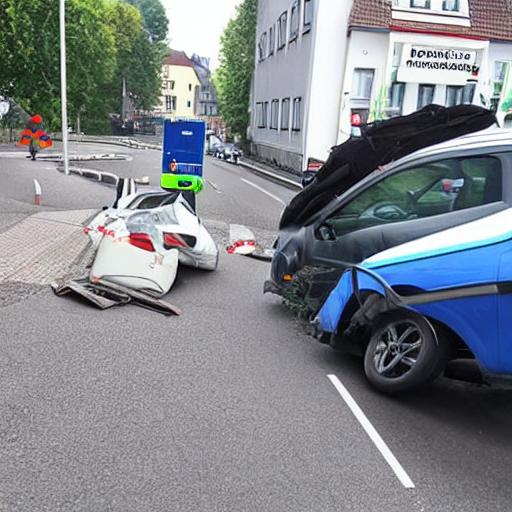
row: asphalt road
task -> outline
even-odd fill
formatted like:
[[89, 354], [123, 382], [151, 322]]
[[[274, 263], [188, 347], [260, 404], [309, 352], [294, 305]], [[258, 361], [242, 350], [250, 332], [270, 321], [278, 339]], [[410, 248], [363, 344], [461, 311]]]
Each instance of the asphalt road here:
[[[269, 268], [266, 262], [221, 251], [219, 269], [211, 273], [182, 268], [167, 299], [184, 310], [180, 317], [167, 317], [132, 305], [101, 311], [70, 297], [58, 298], [48, 288], [0, 310], [0, 511], [332, 512], [474, 512], [511, 510], [512, 490], [509, 463], [512, 457], [512, 392], [459, 383], [442, 378], [424, 391], [398, 397], [385, 397], [369, 388], [359, 359], [337, 353], [306, 335], [302, 325], [289, 315], [277, 297], [261, 293]], [[279, 213], [293, 192], [229, 164], [207, 159], [205, 170], [207, 185], [198, 198], [199, 215], [224, 245], [233, 224], [249, 226], [265, 244], [274, 237]], [[39, 209], [32, 204], [31, 179], [42, 181], [44, 210], [98, 208], [112, 201], [113, 187], [57, 172], [49, 163], [21, 161], [10, 166], [0, 157], [2, 231]], [[132, 151], [130, 161], [94, 163], [125, 176], [149, 175], [152, 182], [159, 172], [157, 152]]]

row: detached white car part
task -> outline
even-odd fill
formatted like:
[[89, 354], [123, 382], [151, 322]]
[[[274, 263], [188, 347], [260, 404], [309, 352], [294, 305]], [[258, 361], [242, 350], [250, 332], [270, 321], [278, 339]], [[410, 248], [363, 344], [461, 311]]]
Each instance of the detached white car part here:
[[116, 201], [117, 206], [106, 209], [95, 217], [85, 230], [98, 248], [88, 277], [92, 283], [100, 279], [116, 283], [139, 290], [149, 291], [158, 296], [163, 296], [169, 291], [175, 279], [179, 263], [196, 268], [207, 270], [216, 270], [218, 261], [218, 249], [213, 239], [183, 196], [178, 192], [164, 192], [160, 190], [155, 192], [146, 192], [136, 193], [121, 197]]

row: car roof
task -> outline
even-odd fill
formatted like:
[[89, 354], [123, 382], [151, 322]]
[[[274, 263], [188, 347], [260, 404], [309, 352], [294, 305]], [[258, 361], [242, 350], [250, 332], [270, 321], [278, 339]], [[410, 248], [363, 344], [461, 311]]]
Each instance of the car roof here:
[[477, 132], [459, 137], [420, 149], [400, 159], [393, 163], [393, 167], [398, 164], [403, 164], [424, 157], [429, 157], [443, 154], [454, 150], [475, 149], [488, 149], [502, 146], [506, 149], [512, 150], [512, 130], [493, 127]]

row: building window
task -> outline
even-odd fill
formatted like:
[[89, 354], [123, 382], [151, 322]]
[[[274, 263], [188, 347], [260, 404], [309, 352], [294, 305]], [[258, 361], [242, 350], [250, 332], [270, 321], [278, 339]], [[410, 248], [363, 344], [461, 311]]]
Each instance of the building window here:
[[403, 99], [405, 87], [405, 84], [400, 82], [396, 82], [392, 84], [390, 94], [390, 98], [389, 115], [392, 116], [402, 115], [403, 103]]
[[267, 46], [267, 33], [265, 32], [261, 34], [258, 44], [258, 59], [260, 62], [264, 60], [266, 56]]
[[176, 96], [172, 96], [166, 95], [165, 98], [166, 110], [169, 111], [175, 111], [176, 109], [177, 102], [177, 98]]
[[415, 8], [430, 9], [430, 0], [410, 0], [410, 6], [411, 8]]
[[258, 128], [266, 128], [267, 124], [267, 114], [268, 102], [259, 102], [256, 104], [256, 108], [257, 118]]
[[275, 36], [274, 25], [270, 27], [268, 32], [269, 36], [268, 45], [268, 56], [269, 56], [273, 55], [274, 51], [275, 43]]
[[190, 108], [191, 106], [191, 101], [187, 101], [187, 107]]
[[192, 89], [192, 84], [189, 84], [188, 87], [189, 91], [193, 90]]
[[442, 7], [443, 11], [447, 11], [458, 12], [459, 10], [459, 1], [457, 0], [443, 0], [443, 4]]
[[174, 90], [175, 85], [175, 81], [173, 80], [172, 80], [168, 82], [168, 87], [170, 90]]
[[282, 100], [281, 111], [281, 130], [289, 130], [290, 105], [290, 98], [286, 98]]
[[278, 128], [279, 106], [279, 101], [278, 99], [274, 99], [271, 103], [270, 124], [270, 129], [274, 129], [277, 130]]
[[295, 1], [291, 8], [290, 21], [290, 42], [296, 39], [298, 35], [299, 23], [299, 14], [300, 16], [299, 2]]
[[463, 104], [469, 104], [473, 103], [474, 93], [476, 88], [476, 84], [474, 83], [469, 83], [464, 86], [463, 94], [463, 98], [462, 100]]
[[287, 13], [286, 11], [278, 18], [277, 29], [277, 50], [281, 49], [285, 46], [286, 42], [287, 24]]
[[420, 84], [419, 87], [418, 93], [417, 110], [427, 105], [432, 104], [434, 96], [435, 89], [435, 85], [425, 84]]
[[304, 13], [303, 30], [304, 32], [308, 31], [311, 27], [313, 20], [313, 1], [315, 0], [304, 0]]
[[462, 104], [463, 100], [463, 94], [464, 86], [446, 86], [446, 98], [445, 103], [447, 107], [449, 107], [457, 105]]
[[301, 122], [302, 118], [301, 109], [302, 111], [301, 104], [301, 99], [299, 96], [298, 98], [294, 98], [293, 102], [292, 123], [292, 130], [295, 131], [300, 131], [301, 129]]
[[369, 108], [371, 96], [374, 74], [374, 69], [356, 69], [354, 71], [352, 83], [351, 102], [354, 105]]

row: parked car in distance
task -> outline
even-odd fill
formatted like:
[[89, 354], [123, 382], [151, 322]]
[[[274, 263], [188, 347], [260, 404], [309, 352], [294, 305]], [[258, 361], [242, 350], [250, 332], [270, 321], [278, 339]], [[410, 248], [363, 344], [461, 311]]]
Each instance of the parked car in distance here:
[[325, 343], [364, 356], [364, 369], [369, 380], [378, 390], [388, 393], [407, 391], [429, 383], [445, 371], [449, 377], [489, 384], [512, 384], [512, 251], [512, 207], [483, 218], [430, 235], [381, 252], [346, 270], [313, 321], [316, 336]]
[[214, 155], [217, 149], [218, 148], [223, 145], [222, 141], [213, 133], [207, 133], [206, 138], [207, 138], [206, 143], [206, 153], [212, 155]]
[[215, 148], [214, 156], [225, 161], [237, 164], [239, 163], [239, 159], [243, 156], [242, 150], [241, 150], [233, 143], [227, 143], [219, 146]]
[[377, 170], [331, 201], [303, 225], [280, 229], [271, 265], [270, 279], [265, 282], [264, 290], [280, 294], [290, 286], [296, 275], [306, 268], [335, 269], [325, 286], [315, 288], [320, 303], [336, 283], [347, 264], [357, 264], [373, 255], [415, 239], [494, 214], [512, 206], [512, 130], [490, 129], [421, 149]]

